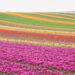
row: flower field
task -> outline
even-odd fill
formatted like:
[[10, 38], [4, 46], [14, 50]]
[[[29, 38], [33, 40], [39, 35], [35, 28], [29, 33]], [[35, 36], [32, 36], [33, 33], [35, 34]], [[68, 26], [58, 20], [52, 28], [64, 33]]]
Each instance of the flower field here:
[[75, 75], [75, 13], [31, 13], [9, 12], [5, 12], [7, 13], [0, 12], [0, 75]]

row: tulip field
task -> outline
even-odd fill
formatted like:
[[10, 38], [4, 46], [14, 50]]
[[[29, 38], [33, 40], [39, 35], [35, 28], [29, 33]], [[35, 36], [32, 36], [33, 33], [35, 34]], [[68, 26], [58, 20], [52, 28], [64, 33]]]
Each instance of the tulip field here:
[[46, 13], [35, 12], [37, 13], [31, 13], [13, 12], [0, 12], [0, 75], [75, 75], [75, 13], [60, 13], [56, 12], [48, 13], [44, 12]]

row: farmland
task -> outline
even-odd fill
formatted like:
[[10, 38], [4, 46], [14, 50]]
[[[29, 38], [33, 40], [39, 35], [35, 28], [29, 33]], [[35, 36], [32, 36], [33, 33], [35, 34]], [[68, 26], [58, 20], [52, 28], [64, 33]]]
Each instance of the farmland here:
[[75, 14], [73, 13], [24, 13], [10, 12], [2, 13], [1, 11], [0, 16], [0, 75], [75, 75]]

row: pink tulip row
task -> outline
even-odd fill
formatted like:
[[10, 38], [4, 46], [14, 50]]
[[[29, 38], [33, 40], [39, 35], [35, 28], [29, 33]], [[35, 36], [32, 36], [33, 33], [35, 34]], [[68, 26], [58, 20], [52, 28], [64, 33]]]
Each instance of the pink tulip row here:
[[[35, 66], [23, 64], [18, 63], [5, 60], [0, 60], [0, 66], [1, 64], [0, 68], [0, 72], [4, 72], [9, 75], [10, 74], [15, 75], [13, 74], [22, 75], [40, 75], [44, 74], [48, 75], [52, 74], [59, 75], [65, 75], [63, 73], [57, 72], [53, 72], [50, 70], [49, 70], [46, 68], [43, 69], [42, 67], [38, 66], [35, 67]], [[37, 69], [37, 67], [38, 67], [38, 68]], [[38, 69], [39, 68], [41, 69]]]
[[[42, 74], [49, 75], [75, 75], [73, 74], [65, 74], [59, 71], [53, 71], [46, 69], [46, 68], [42, 70], [38, 70], [36, 66], [34, 69], [34, 65], [32, 68], [30, 65], [27, 67], [26, 68], [25, 64], [23, 64], [12, 62], [5, 60], [0, 60], [0, 66], [1, 64], [0, 68], [0, 72], [4, 72], [8, 75], [12, 74], [11, 75], [17, 74], [15, 75], [44, 75]], [[42, 68], [41, 67], [41, 69], [42, 69]]]
[[[58, 47], [54, 47], [40, 46], [35, 45], [21, 44], [12, 43], [8, 42], [10, 43], [6, 42], [0, 42], [0, 57], [1, 61], [3, 60], [10, 60], [11, 62], [13, 61], [17, 62], [21, 62], [25, 63], [27, 62], [34, 65], [36, 64], [41, 65], [48, 67], [51, 67], [56, 69], [57, 70], [73, 71], [75, 71], [75, 48], [70, 48]], [[12, 68], [11, 66], [10, 72], [12, 71], [13, 72], [11, 69], [13, 69], [13, 67], [16, 63], [14, 64], [12, 64]], [[7, 65], [10, 64], [11, 65], [11, 63], [10, 62], [5, 65], [9, 66]], [[24, 73], [24, 69], [26, 68], [22, 67], [24, 68], [20, 70], [23, 70]], [[18, 66], [22, 66], [22, 64], [21, 64]], [[19, 67], [18, 71], [18, 73], [20, 69]], [[60, 75], [64, 75], [62, 74], [57, 74]], [[0, 70], [2, 70], [1, 67]], [[15, 71], [17, 70], [13, 70]], [[53, 71], [52, 73], [54, 73]], [[1, 65], [1, 62], [0, 63]], [[3, 62], [2, 63], [3, 65]], [[2, 67], [3, 69], [3, 66]]]
[[4, 72], [8, 74], [15, 74], [16, 73], [18, 75], [22, 74], [26, 72], [29, 73], [33, 73], [34, 70], [36, 70], [32, 67], [34, 66], [23, 64], [17, 63], [5, 60], [0, 60], [0, 66], [1, 64], [0, 68], [0, 72]]

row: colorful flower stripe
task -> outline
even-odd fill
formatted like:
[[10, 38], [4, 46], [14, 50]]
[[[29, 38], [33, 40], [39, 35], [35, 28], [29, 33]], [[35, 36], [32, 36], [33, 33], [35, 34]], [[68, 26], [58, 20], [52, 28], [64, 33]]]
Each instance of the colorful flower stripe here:
[[24, 15], [26, 14], [22, 15], [24, 14], [14, 13], [3, 13], [6, 14], [17, 16], [30, 19], [42, 21], [47, 22], [51, 22], [63, 24], [69, 24], [67, 25], [71, 24], [74, 24], [75, 26], [75, 22], [67, 22], [55, 20], [51, 20], [44, 18], [36, 17], [36, 16]]
[[[28, 24], [29, 25], [49, 26], [49, 27], [64, 28], [64, 29], [70, 28], [70, 29], [75, 29], [75, 25], [74, 24], [72, 24], [72, 21], [70, 25], [68, 21], [68, 24], [56, 23], [56, 22], [51, 22], [51, 21], [50, 22], [46, 22], [46, 21], [35, 20], [30, 18], [19, 17], [19, 16], [11, 15], [11, 13], [10, 14], [0, 13], [1, 20], [11, 21], [10, 22], [17, 22], [17, 23]], [[32, 16], [35, 17], [35, 16]], [[39, 17], [39, 18], [41, 18]], [[37, 18], [37, 17], [36, 17]], [[67, 22], [67, 21], [66, 21]], [[74, 23], [74, 22], [73, 23]]]
[[47, 39], [51, 40], [50, 39], [56, 40], [60, 40], [71, 41], [75, 41], [75, 36], [68, 36], [56, 35], [43, 34], [36, 33], [26, 32], [22, 32], [9, 30], [0, 29], [0, 33], [3, 34], [9, 35], [12, 36], [23, 36], [21, 37], [25, 36], [30, 37], [30, 36], [36, 38]]
[[75, 36], [75, 33], [73, 32], [72, 32], [68, 31], [70, 32], [66, 31], [62, 32], [50, 30], [40, 30], [28, 28], [21, 28], [19, 27], [15, 28], [17, 27], [12, 27], [0, 25], [0, 29], [5, 29], [5, 31], [7, 27], [9, 31], [10, 30], [16, 31], [27, 32], [31, 32], [35, 33], [33, 32], [37, 33], [48, 34], [52, 34], [57, 35], [55, 34], [60, 35], [66, 35]]
[[0, 75], [4, 74], [5, 75], [75, 75], [75, 14], [69, 13], [26, 13], [8, 12], [0, 12]]
[[13, 42], [25, 44], [27, 43], [28, 44], [34, 44], [39, 45], [52, 46], [65, 47], [75, 48], [75, 43], [68, 43], [70, 44], [66, 43], [63, 43], [59, 42], [61, 43], [53, 42], [47, 41], [49, 42], [43, 41], [38, 41], [34, 40], [36, 41], [32, 40], [26, 40], [15, 38], [17, 39], [13, 39], [2, 37], [1, 39], [0, 37], [0, 41], [4, 41]]

